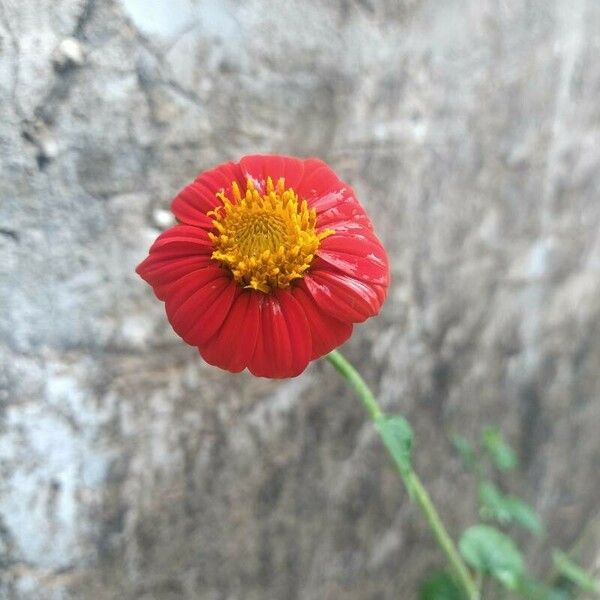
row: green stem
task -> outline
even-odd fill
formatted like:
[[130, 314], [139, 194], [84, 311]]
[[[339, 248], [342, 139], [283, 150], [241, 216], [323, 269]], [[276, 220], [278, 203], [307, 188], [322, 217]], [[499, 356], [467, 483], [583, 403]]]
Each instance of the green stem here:
[[[457, 582], [461, 586], [469, 600], [477, 600], [479, 596], [477, 588], [470, 573], [462, 559], [454, 543], [448, 533], [427, 491], [416, 473], [411, 469], [408, 474], [402, 474], [409, 489], [422, 512], [437, 542], [447, 559]], [[325, 357], [348, 382], [353, 388], [361, 400], [371, 419], [375, 423], [385, 415], [370, 389], [356, 369], [336, 349]]]
[[371, 419], [374, 421], [383, 416], [383, 412], [370, 389], [362, 377], [347, 359], [337, 350], [334, 350], [326, 357], [341, 375], [347, 380], [357, 393], [364, 405]]
[[477, 586], [474, 582], [455, 545], [447, 531], [426, 489], [418, 476], [414, 471], [409, 474], [413, 495], [423, 514], [440, 547], [445, 555], [457, 580], [470, 600], [478, 598]]

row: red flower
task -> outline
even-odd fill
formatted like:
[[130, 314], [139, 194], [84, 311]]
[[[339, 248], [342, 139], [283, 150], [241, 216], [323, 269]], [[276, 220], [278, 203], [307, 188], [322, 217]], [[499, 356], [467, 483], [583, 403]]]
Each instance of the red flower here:
[[305, 369], [309, 361], [328, 353], [349, 338], [353, 325], [377, 314], [385, 298], [389, 282], [387, 255], [352, 190], [321, 160], [259, 155], [243, 157], [239, 163], [226, 163], [201, 174], [173, 200], [172, 209], [180, 224], [162, 233], [151, 247], [149, 256], [135, 269], [153, 288], [157, 297], [165, 303], [168, 318], [175, 331], [189, 344], [197, 346], [203, 358], [211, 364], [236, 373], [247, 367], [254, 375], [275, 378], [296, 376]]

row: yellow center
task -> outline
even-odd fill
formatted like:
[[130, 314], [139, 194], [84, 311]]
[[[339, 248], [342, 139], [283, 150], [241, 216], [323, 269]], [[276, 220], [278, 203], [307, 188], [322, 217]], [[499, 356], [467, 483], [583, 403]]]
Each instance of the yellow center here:
[[240, 285], [267, 293], [276, 288], [288, 288], [293, 280], [303, 277], [310, 265], [322, 239], [334, 233], [330, 228], [316, 233], [316, 210], [308, 208], [306, 200], [300, 200], [292, 188], [285, 189], [284, 179], [280, 178], [275, 186], [269, 176], [264, 194], [256, 189], [252, 180], [248, 179], [246, 192], [243, 197], [236, 182], [231, 185], [233, 202], [222, 192], [217, 194], [223, 205], [208, 213], [213, 219], [213, 224], [218, 233], [208, 233], [214, 244], [213, 258], [230, 269], [235, 279]]

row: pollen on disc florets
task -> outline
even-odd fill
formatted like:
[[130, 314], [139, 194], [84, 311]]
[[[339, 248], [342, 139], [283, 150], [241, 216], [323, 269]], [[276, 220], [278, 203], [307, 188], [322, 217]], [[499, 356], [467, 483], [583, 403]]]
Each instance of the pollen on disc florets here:
[[288, 288], [293, 280], [302, 278], [312, 262], [321, 240], [335, 232], [330, 229], [316, 232], [316, 210], [308, 208], [306, 200], [301, 200], [292, 188], [286, 189], [284, 179], [280, 178], [275, 185], [270, 177], [266, 180], [266, 189], [264, 193], [257, 190], [252, 180], [248, 178], [245, 195], [241, 194], [238, 184], [234, 181], [231, 186], [233, 202], [222, 192], [217, 194], [223, 205], [208, 213], [213, 219], [213, 224], [218, 233], [208, 233], [214, 244], [213, 258], [230, 269], [235, 279], [240, 285], [267, 293], [276, 288]]

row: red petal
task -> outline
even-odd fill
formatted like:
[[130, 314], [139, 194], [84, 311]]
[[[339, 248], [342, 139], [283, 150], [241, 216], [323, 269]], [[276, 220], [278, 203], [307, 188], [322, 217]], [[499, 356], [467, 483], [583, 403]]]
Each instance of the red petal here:
[[353, 195], [346, 195], [324, 210], [318, 211], [317, 227], [319, 230], [325, 228], [332, 228], [338, 231], [345, 229], [357, 228], [372, 229], [372, 224], [365, 212]]
[[217, 197], [217, 193], [224, 191], [229, 195], [234, 180], [240, 184], [245, 184], [245, 179], [243, 179], [238, 165], [230, 162], [204, 172], [199, 175], [194, 182], [184, 188], [172, 202], [171, 209], [179, 221], [191, 225], [207, 228], [212, 228], [212, 219], [205, 214], [222, 203]]
[[226, 318], [236, 294], [240, 288], [228, 277], [222, 277], [211, 280], [200, 288], [182, 304], [170, 318], [170, 322], [175, 330], [188, 344], [201, 347], [217, 333]]
[[350, 337], [353, 327], [351, 323], [345, 323], [328, 315], [321, 310], [315, 302], [312, 296], [305, 291], [302, 287], [294, 287], [293, 292], [293, 296], [301, 306], [306, 316], [311, 334], [312, 344], [311, 361], [329, 352], [342, 344]]
[[389, 286], [389, 278], [387, 256], [381, 244], [370, 236], [366, 236], [359, 234], [350, 235], [345, 233], [344, 235], [333, 235], [326, 238], [321, 242], [317, 254], [325, 262], [346, 274], [359, 280], [385, 286]]
[[210, 257], [206, 255], [198, 255], [179, 257], [165, 256], [155, 252], [150, 255], [138, 266], [136, 270], [141, 277], [153, 287], [155, 293], [159, 299], [164, 300], [170, 286], [179, 279], [190, 273], [214, 264]]
[[264, 295], [260, 303], [260, 327], [254, 354], [248, 366], [249, 370], [256, 376], [275, 378], [293, 377], [299, 375], [306, 367], [310, 359], [312, 348], [309, 326], [304, 312], [289, 290], [279, 290], [271, 295]]
[[202, 228], [186, 225], [178, 225], [163, 232], [156, 240], [150, 249], [150, 253], [158, 251], [164, 251], [176, 253], [180, 255], [187, 251], [187, 255], [196, 254], [211, 254], [213, 250], [213, 243], [210, 239], [207, 232]]
[[314, 172], [324, 167], [328, 169], [333, 172], [329, 166], [325, 162], [320, 159], [316, 158], [308, 158], [303, 161], [304, 171], [303, 181], [312, 176]]
[[238, 295], [234, 298], [233, 303], [221, 327], [217, 332], [204, 346], [200, 348], [200, 352], [205, 361], [215, 366], [237, 373], [247, 367], [250, 360], [254, 353], [259, 327], [259, 292], [238, 289]]
[[210, 258], [213, 248], [212, 243], [208, 237], [207, 232], [196, 227], [178, 225], [164, 232], [159, 236], [150, 249], [148, 257], [137, 266], [136, 272], [153, 287], [155, 293], [159, 299], [164, 300], [171, 285], [187, 274], [216, 264]]
[[304, 173], [304, 165], [302, 160], [293, 157], [274, 155], [251, 155], [243, 157], [240, 161], [240, 166], [244, 177], [252, 179], [259, 189], [264, 190], [265, 182], [268, 176], [275, 182], [283, 176], [286, 188], [291, 187], [296, 189]]
[[215, 195], [219, 192], [230, 189], [231, 185], [234, 181], [240, 184], [245, 183], [245, 179], [242, 174], [239, 164], [230, 162], [219, 165], [211, 170], [205, 171], [199, 174], [195, 181], [200, 184], [204, 185], [211, 193]]
[[190, 273], [181, 278], [165, 292], [165, 306], [168, 318], [175, 331], [187, 342], [188, 333], [196, 323], [198, 315], [207, 310], [206, 296], [212, 296], [211, 292], [221, 291], [231, 282], [225, 271], [219, 267], [212, 266]]
[[323, 311], [340, 320], [351, 323], [357, 323], [377, 314], [385, 297], [385, 287], [363, 282], [338, 272], [329, 271], [323, 268], [314, 269], [298, 284], [308, 292]]
[[305, 199], [311, 208], [316, 208], [318, 213], [334, 206], [342, 200], [350, 188], [338, 178], [336, 174], [324, 163], [316, 159], [307, 159], [304, 164], [304, 176], [298, 186], [297, 191], [300, 196]]
[[299, 375], [307, 367], [312, 351], [312, 340], [307, 318], [301, 306], [294, 298], [290, 290], [276, 290], [275, 295], [281, 306], [282, 313], [286, 321], [289, 335], [292, 347], [291, 364], [291, 374], [285, 377]]
[[282, 174], [275, 177], [284, 177], [286, 188], [292, 187], [295, 191], [304, 173], [304, 165], [302, 160], [292, 157], [284, 156], [286, 157], [282, 157], [284, 162]]
[[212, 227], [212, 220], [205, 214], [221, 204], [220, 200], [204, 186], [196, 182], [187, 186], [176, 196], [171, 205], [171, 210], [179, 221], [186, 224], [207, 228]]

